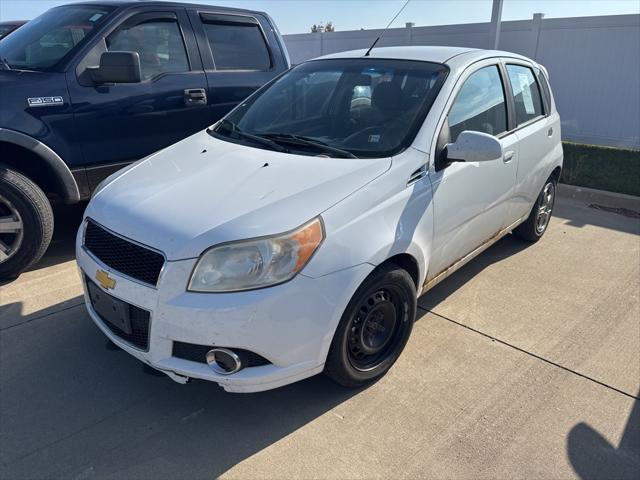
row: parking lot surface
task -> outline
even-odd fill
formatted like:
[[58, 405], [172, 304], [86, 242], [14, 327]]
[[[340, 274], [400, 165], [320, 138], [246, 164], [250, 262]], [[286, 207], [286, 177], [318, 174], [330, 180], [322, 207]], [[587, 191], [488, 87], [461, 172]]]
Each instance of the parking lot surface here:
[[268, 478], [573, 478], [637, 478], [640, 464], [640, 219], [591, 208], [579, 201], [560, 198], [545, 239], [531, 246], [508, 236], [421, 298], [419, 318], [404, 354], [386, 377], [365, 390], [344, 390], [321, 375], [271, 392], [243, 395], [226, 393], [214, 384], [198, 381], [180, 386], [109, 344], [85, 311], [73, 255], [73, 240], [83, 207], [60, 208], [53, 245], [43, 260], [18, 280], [0, 287], [0, 478], [8, 478]]

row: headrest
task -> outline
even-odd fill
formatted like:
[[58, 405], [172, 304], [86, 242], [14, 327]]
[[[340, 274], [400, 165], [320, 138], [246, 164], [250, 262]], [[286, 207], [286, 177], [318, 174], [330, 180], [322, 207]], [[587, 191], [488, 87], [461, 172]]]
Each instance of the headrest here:
[[382, 112], [394, 112], [402, 108], [402, 91], [399, 85], [391, 82], [385, 82], [377, 85], [374, 90], [372, 96], [372, 106]]

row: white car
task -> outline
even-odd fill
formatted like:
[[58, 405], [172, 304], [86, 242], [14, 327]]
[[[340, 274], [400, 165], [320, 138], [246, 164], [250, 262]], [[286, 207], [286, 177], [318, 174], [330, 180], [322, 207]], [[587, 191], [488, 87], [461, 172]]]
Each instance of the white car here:
[[77, 259], [84, 283], [87, 308], [95, 323], [113, 343], [182, 384], [192, 378], [214, 381], [231, 392], [252, 392], [274, 388], [323, 372], [345, 386], [359, 386], [381, 377], [394, 364], [408, 341], [416, 314], [416, 298], [510, 231], [528, 241], [537, 241], [547, 229], [562, 165], [559, 118], [544, 67], [524, 57], [505, 52], [443, 47], [397, 47], [339, 53], [310, 61], [293, 68], [252, 95], [214, 126], [163, 150], [108, 178], [91, 200], [77, 238]]

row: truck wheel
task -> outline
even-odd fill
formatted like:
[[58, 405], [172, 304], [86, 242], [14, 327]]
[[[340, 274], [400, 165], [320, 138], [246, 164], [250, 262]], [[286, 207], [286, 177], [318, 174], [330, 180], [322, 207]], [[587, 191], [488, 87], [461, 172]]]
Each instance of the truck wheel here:
[[556, 179], [552, 176], [547, 180], [534, 205], [527, 220], [514, 229], [513, 233], [518, 237], [529, 242], [534, 243], [538, 241], [544, 234], [549, 224], [552, 213], [555, 200], [556, 184]]
[[394, 265], [387, 265], [375, 270], [358, 289], [349, 303], [336, 330], [325, 365], [325, 374], [338, 383], [347, 387], [359, 387], [378, 379], [390, 369], [402, 352], [410, 336], [415, 318], [417, 301], [415, 285], [410, 275], [404, 270]]
[[49, 244], [53, 233], [53, 215], [50, 203], [40, 188], [28, 178], [0, 164], [0, 281], [15, 278], [23, 271], [41, 258]]

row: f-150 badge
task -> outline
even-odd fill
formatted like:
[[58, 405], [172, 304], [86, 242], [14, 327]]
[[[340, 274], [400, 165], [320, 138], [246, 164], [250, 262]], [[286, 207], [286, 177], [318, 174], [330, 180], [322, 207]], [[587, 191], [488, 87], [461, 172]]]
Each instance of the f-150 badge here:
[[59, 105], [63, 105], [64, 103], [63, 98], [59, 96], [54, 96], [52, 97], [40, 97], [28, 98], [27, 100], [30, 107], [48, 106]]

